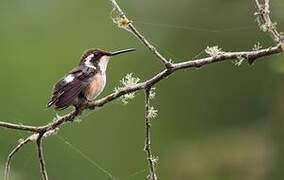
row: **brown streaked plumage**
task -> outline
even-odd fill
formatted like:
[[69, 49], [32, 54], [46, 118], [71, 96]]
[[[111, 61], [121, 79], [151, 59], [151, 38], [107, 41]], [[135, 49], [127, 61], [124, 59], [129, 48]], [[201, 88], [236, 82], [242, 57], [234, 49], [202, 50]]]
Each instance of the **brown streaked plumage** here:
[[107, 52], [102, 50], [96, 49], [89, 49], [81, 56], [80, 60], [80, 64], [72, 70], [55, 84], [53, 90], [50, 100], [47, 107], [55, 106], [53, 107], [58, 110], [64, 109], [72, 105], [77, 108], [81, 106], [87, 102], [94, 100], [103, 90], [105, 86], [106, 82], [106, 71], [109, 59], [113, 56], [124, 53], [133, 51], [136, 49], [129, 49], [113, 52]]

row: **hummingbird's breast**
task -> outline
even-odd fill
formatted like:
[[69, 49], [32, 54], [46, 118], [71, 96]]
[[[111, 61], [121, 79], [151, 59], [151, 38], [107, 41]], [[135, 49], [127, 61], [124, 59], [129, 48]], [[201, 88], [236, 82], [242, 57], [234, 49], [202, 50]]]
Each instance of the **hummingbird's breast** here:
[[88, 100], [92, 100], [94, 99], [103, 91], [106, 84], [106, 77], [105, 73], [97, 73], [94, 77], [93, 79], [87, 87], [86, 86], [85, 92], [84, 94], [86, 99]]

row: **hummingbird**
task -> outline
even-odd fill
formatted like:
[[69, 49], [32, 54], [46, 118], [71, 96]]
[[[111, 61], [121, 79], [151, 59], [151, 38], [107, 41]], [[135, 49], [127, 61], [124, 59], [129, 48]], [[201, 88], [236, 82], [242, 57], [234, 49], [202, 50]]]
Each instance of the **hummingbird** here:
[[53, 86], [52, 94], [48, 103], [47, 107], [55, 106], [53, 107], [57, 110], [62, 110], [67, 108], [73, 105], [77, 109], [83, 105], [94, 100], [103, 90], [106, 84], [106, 72], [108, 63], [110, 58], [117, 55], [134, 51], [136, 50], [133, 48], [110, 52], [102, 50], [98, 49], [89, 49], [84, 52], [80, 59], [79, 65], [70, 71]]

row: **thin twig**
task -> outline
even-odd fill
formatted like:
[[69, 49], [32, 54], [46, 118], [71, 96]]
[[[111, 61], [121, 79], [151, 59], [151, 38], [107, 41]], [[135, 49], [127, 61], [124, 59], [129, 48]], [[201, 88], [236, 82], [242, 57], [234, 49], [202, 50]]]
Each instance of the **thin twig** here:
[[155, 165], [155, 159], [152, 152], [151, 143], [151, 120], [149, 117], [150, 99], [149, 97], [150, 93], [151, 87], [147, 87], [145, 91], [145, 138], [144, 151], [146, 152], [147, 162], [148, 160], [149, 174], [149, 179], [152, 180], [157, 180], [156, 170]]
[[111, 0], [113, 6], [115, 10], [117, 10], [119, 14], [120, 18], [125, 19], [128, 21], [127, 26], [128, 26], [130, 31], [147, 47], [167, 68], [169, 68], [171, 67], [171, 63], [158, 51], [156, 47], [152, 44], [143, 36], [141, 32], [139, 32], [137, 28], [134, 26], [132, 22], [128, 20], [128, 18], [122, 9], [115, 0]]
[[43, 153], [43, 149], [42, 144], [43, 134], [42, 134], [38, 136], [36, 143], [37, 145], [38, 157], [40, 165], [41, 172], [42, 178], [44, 180], [48, 180], [48, 177], [46, 167]]
[[10, 167], [13, 156], [26, 144], [30, 142], [31, 141], [30, 137], [32, 136], [29, 136], [29, 137], [22, 141], [19, 141], [19, 143], [11, 152], [8, 156], [5, 166], [4, 176], [4, 180], [9, 180], [10, 174]]
[[0, 121], [0, 127], [8, 128], [11, 129], [20, 130], [34, 132], [39, 132], [41, 131], [41, 127], [31, 126], [26, 125], [18, 124], [9, 123]]

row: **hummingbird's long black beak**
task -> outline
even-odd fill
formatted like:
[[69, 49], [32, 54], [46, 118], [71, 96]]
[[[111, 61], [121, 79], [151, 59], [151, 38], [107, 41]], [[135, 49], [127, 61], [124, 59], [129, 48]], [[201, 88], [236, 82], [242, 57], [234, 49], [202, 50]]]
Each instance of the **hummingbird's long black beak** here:
[[113, 52], [111, 52], [111, 56], [115, 56], [121, 54], [131, 52], [137, 50], [134, 48], [130, 48], [128, 49], [120, 50]]

